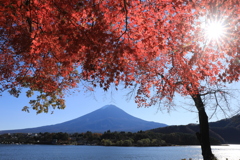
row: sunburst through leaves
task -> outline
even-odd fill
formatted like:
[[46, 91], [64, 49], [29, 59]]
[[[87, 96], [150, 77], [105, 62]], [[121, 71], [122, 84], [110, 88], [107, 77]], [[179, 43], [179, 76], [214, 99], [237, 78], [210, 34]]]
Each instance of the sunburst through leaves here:
[[222, 43], [226, 40], [227, 34], [227, 24], [225, 23], [225, 19], [221, 18], [222, 19], [217, 18], [215, 19], [206, 19], [204, 23], [202, 24], [203, 34], [204, 38], [206, 42], [206, 45], [210, 44], [208, 43], [213, 43], [213, 44], [218, 46], [219, 47], [221, 46], [221, 42]]

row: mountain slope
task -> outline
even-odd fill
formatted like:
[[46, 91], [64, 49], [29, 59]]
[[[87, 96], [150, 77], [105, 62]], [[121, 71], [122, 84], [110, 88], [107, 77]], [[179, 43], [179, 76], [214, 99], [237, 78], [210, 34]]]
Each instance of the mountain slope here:
[[220, 127], [222, 128], [227, 127], [231, 127], [240, 129], [240, 115], [235, 115], [237, 116], [233, 116], [232, 118], [223, 119], [219, 121], [215, 122], [213, 122], [209, 123], [210, 127]]
[[107, 105], [97, 110], [78, 118], [69, 121], [54, 125], [32, 128], [17, 130], [0, 131], [0, 133], [17, 133], [15, 132], [23, 133], [27, 133], [50, 132], [66, 132], [70, 133], [79, 132], [84, 132], [88, 131], [100, 133], [104, 132], [108, 130], [115, 131], [125, 131], [136, 132], [140, 130], [147, 130], [155, 128], [164, 127], [168, 125], [160, 123], [145, 121], [143, 120], [132, 116], [128, 114], [114, 105]]
[[[225, 119], [219, 120], [221, 121], [213, 122], [209, 123], [210, 129], [210, 136], [215, 138], [219, 140], [221, 143], [236, 144], [240, 144], [240, 115], [237, 115], [231, 118]], [[175, 133], [173, 132], [185, 133], [196, 134], [194, 133], [199, 132], [199, 127], [198, 125], [190, 124], [188, 125], [172, 126], [168, 126], [168, 127], [152, 129], [151, 131], [155, 132], [164, 133]]]

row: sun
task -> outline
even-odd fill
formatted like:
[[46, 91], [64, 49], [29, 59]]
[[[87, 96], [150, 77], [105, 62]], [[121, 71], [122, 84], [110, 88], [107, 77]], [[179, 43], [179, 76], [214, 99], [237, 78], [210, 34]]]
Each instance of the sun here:
[[205, 37], [210, 40], [218, 40], [224, 36], [224, 26], [221, 22], [215, 21], [213, 22], [211, 22], [206, 26], [205, 31]]
[[204, 32], [204, 36], [203, 34], [205, 41], [206, 39], [207, 44], [210, 43], [218, 43], [223, 41], [226, 36], [226, 27], [223, 20], [207, 20], [203, 25], [202, 27]]

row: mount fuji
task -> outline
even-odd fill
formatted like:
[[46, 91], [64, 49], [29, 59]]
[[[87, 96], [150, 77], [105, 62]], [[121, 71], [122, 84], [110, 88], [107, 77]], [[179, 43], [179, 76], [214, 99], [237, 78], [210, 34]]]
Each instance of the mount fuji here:
[[73, 133], [77, 132], [80, 133], [90, 131], [96, 133], [102, 133], [108, 130], [112, 131], [116, 131], [135, 132], [142, 130], [143, 131], [167, 126], [166, 124], [147, 121], [132, 116], [114, 105], [106, 105], [101, 108], [90, 113], [75, 119], [65, 122], [53, 125], [44, 126], [40, 127], [23, 129], [13, 130], [8, 130], [0, 131], [0, 134], [5, 133], [28, 133], [51, 132], [62, 132]]

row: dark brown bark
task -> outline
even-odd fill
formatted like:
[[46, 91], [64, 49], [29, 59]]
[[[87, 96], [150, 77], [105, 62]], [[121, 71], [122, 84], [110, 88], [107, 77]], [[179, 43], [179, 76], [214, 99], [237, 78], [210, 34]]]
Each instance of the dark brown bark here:
[[203, 104], [201, 96], [198, 94], [196, 95], [192, 95], [192, 97], [195, 103], [196, 109], [197, 107], [199, 118], [199, 125], [200, 133], [197, 133], [197, 136], [200, 142], [202, 151], [203, 159], [206, 160], [216, 160], [215, 156], [212, 153], [211, 147], [210, 144], [209, 132], [209, 128], [208, 117], [205, 111], [204, 104]]

